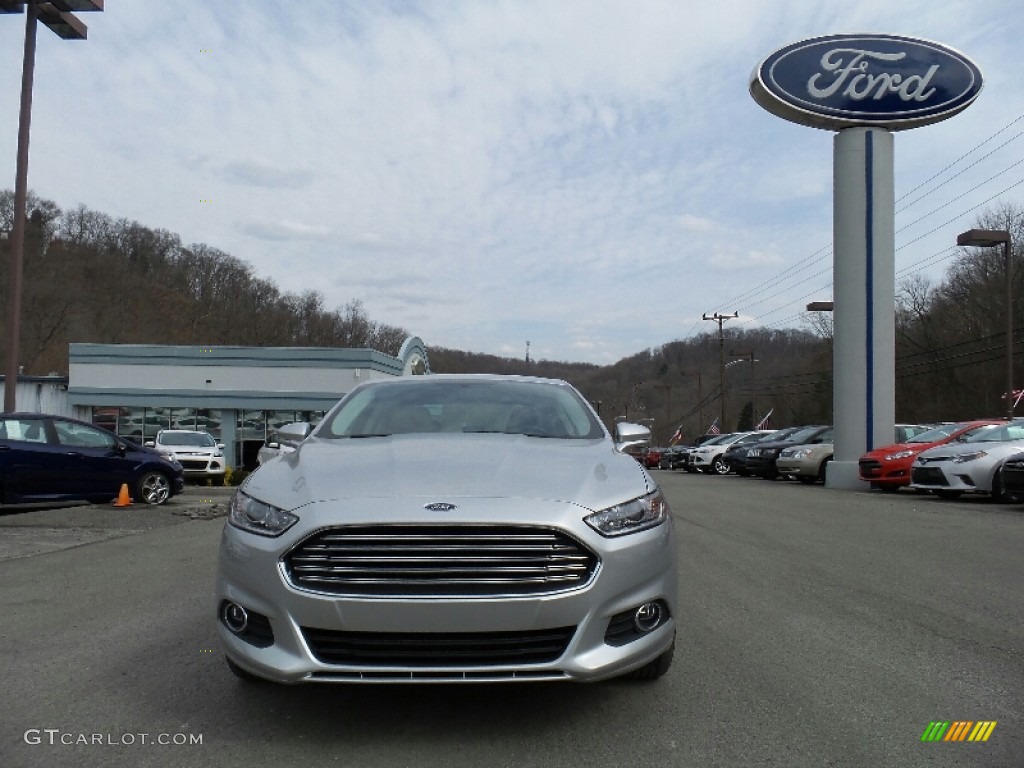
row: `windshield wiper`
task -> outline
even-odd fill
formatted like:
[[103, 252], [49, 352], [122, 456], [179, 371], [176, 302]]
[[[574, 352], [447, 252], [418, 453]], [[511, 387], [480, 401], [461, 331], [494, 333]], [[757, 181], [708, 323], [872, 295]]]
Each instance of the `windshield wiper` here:
[[360, 433], [347, 436], [353, 438], [362, 438], [383, 437], [387, 437], [391, 436], [391, 433]]

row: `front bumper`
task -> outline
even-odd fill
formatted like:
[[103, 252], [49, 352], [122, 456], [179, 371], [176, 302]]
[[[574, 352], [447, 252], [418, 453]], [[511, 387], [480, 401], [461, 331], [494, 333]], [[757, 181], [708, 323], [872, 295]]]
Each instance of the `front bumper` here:
[[776, 468], [779, 473], [784, 475], [803, 476], [817, 476], [818, 468], [818, 463], [815, 461], [811, 462], [800, 459], [794, 459], [786, 457], [779, 457], [776, 461]]
[[980, 480], [977, 475], [982, 472], [981, 468], [976, 468], [972, 474], [970, 464], [955, 464], [951, 462], [931, 463], [925, 467], [915, 464], [911, 469], [911, 487], [916, 489], [940, 491], [975, 492], [979, 491], [986, 492], [991, 491], [991, 485]]
[[[671, 519], [653, 529], [615, 538], [603, 538], [580, 520], [586, 512], [571, 504], [531, 500], [528, 515], [515, 514], [515, 525], [563, 530], [596, 554], [600, 562], [586, 587], [540, 595], [473, 597], [361, 597], [316, 593], [292, 585], [283, 558], [299, 542], [342, 519], [352, 525], [411, 522], [385, 513], [352, 515], [352, 509], [373, 509], [373, 505], [346, 503], [344, 516], [337, 503], [320, 503], [280, 538], [257, 536], [226, 524], [222, 535], [216, 591], [217, 631], [228, 658], [250, 673], [279, 682], [465, 682], [539, 680], [595, 681], [628, 673], [657, 658], [672, 645], [676, 628], [677, 583], [676, 546]], [[613, 617], [618, 621], [643, 604], [660, 600], [669, 617], [651, 632], [614, 636]], [[226, 600], [267, 619], [255, 635], [233, 633], [219, 616]], [[487, 650], [503, 644], [525, 647], [534, 642], [560, 642], [553, 656], [497, 655]], [[432, 523], [455, 525], [481, 522], [452, 514], [446, 519], [431, 518]], [[415, 648], [413, 661], [402, 662], [394, 649]], [[443, 650], [466, 646], [465, 661]], [[366, 653], [348, 654], [349, 648], [374, 649], [378, 662]], [[488, 519], [508, 520], [511, 516], [496, 508]]]
[[859, 464], [860, 478], [877, 486], [898, 487], [908, 486], [911, 482], [911, 471], [912, 459], [903, 460], [886, 461], [875, 459], [860, 459]]

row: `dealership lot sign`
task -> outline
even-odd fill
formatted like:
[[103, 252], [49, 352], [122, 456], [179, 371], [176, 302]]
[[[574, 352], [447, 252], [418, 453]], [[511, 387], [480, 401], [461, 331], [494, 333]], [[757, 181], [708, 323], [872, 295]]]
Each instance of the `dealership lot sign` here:
[[948, 46], [920, 39], [888, 34], [832, 34], [790, 44], [767, 56], [753, 71], [748, 89], [756, 102], [771, 114], [802, 125], [835, 131], [833, 158], [833, 388], [834, 452], [826, 472], [826, 487], [862, 490], [858, 461], [863, 454], [891, 441], [895, 416], [895, 204], [893, 132], [934, 123], [961, 112], [977, 98], [982, 88], [982, 73], [969, 59]]
[[785, 46], [764, 59], [751, 75], [750, 92], [756, 102], [769, 112], [788, 120], [813, 127], [835, 130], [856, 126], [870, 126], [894, 130], [903, 130], [943, 120], [963, 110], [976, 99], [982, 89], [982, 76], [977, 66], [958, 51], [938, 43], [902, 36], [878, 34], [825, 35]]

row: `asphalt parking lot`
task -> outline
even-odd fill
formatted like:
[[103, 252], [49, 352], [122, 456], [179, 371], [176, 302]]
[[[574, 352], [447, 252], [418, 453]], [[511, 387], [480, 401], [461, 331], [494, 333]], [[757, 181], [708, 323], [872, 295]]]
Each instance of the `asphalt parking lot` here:
[[173, 497], [165, 504], [157, 507], [135, 503], [127, 507], [117, 507], [113, 504], [99, 505], [79, 503], [58, 505], [42, 504], [0, 506], [0, 561], [31, 556], [142, 533], [195, 520], [211, 519], [226, 514], [226, 503], [235, 488], [187, 485], [183, 493]]
[[[674, 667], [656, 683], [461, 685], [251, 685], [235, 679], [226, 667], [214, 633], [213, 583], [226, 489], [195, 489], [161, 509], [84, 507], [11, 513], [0, 516], [0, 540], [11, 554], [0, 563], [0, 664], [6, 672], [0, 692], [0, 766], [18, 768], [33, 766], [147, 766], [358, 765], [366, 768], [486, 766], [599, 768], [685, 766], [818, 768], [822, 766], [1019, 766], [1024, 749], [1024, 592], [1024, 505], [993, 505], [977, 497], [949, 503], [927, 495], [855, 493], [787, 482], [655, 472], [671, 504], [680, 546], [679, 636]], [[924, 743], [920, 737], [932, 721], [997, 721], [986, 743]]]

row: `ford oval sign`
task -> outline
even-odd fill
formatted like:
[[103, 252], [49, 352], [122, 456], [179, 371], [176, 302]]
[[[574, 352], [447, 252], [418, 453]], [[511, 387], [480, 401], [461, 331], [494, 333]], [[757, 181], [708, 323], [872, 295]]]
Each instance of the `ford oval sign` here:
[[813, 127], [836, 130], [856, 125], [901, 130], [940, 121], [962, 111], [976, 99], [982, 88], [982, 73], [970, 60], [952, 48], [925, 40], [886, 34], [851, 34], [824, 36], [792, 44], [770, 54], [751, 75], [750, 92], [756, 102], [771, 113], [788, 120]]

